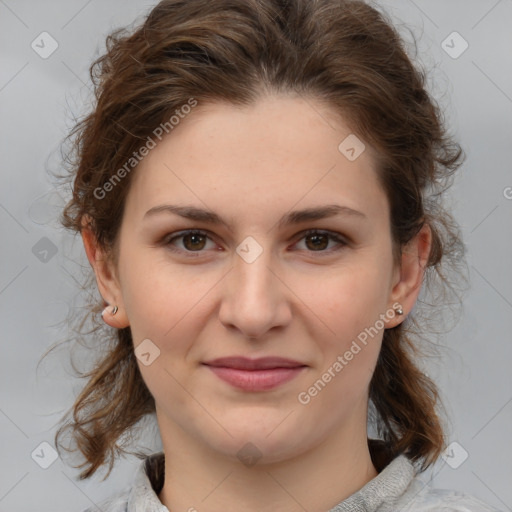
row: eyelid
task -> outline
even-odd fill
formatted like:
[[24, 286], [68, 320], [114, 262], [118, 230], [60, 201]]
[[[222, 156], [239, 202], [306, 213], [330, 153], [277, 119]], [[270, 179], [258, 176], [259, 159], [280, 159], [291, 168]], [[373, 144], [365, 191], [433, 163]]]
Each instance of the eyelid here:
[[[306, 253], [311, 254], [317, 253], [320, 257], [330, 255], [341, 250], [350, 244], [349, 240], [342, 234], [334, 231], [317, 228], [311, 228], [297, 233], [294, 238], [296, 240], [293, 245], [295, 245], [304, 238], [309, 235], [319, 234], [328, 236], [331, 240], [336, 242], [338, 246], [327, 250], [314, 251], [312, 250], [305, 250]], [[173, 252], [184, 254], [187, 256], [195, 255], [196, 257], [206, 251], [202, 250], [198, 251], [188, 251], [176, 248], [170, 242], [190, 234], [196, 234], [205, 236], [212, 241], [215, 242], [213, 233], [207, 230], [196, 228], [187, 229], [171, 233], [163, 237], [160, 243]]]

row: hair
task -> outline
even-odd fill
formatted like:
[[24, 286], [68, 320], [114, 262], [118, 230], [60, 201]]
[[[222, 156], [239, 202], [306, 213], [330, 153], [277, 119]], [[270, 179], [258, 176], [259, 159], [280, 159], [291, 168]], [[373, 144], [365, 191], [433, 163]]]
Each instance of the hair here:
[[[99, 194], [132, 157], [170, 117], [194, 99], [200, 103], [225, 102], [236, 105], [252, 105], [265, 94], [289, 94], [319, 101], [344, 119], [354, 133], [377, 150], [377, 174], [389, 200], [394, 262], [399, 266], [402, 249], [427, 223], [432, 233], [432, 247], [425, 269], [423, 289], [437, 289], [442, 296], [455, 289], [446, 270], [456, 271], [464, 253], [460, 229], [441, 201], [465, 153], [447, 132], [440, 107], [426, 90], [426, 72], [407, 55], [407, 45], [385, 13], [359, 0], [164, 0], [154, 7], [138, 28], [116, 30], [106, 37], [106, 52], [94, 61], [89, 69], [95, 92], [94, 109], [77, 122], [65, 141], [73, 141], [66, 162], [70, 167], [66, 179], [72, 183], [72, 196], [62, 212], [60, 222], [76, 234], [88, 226], [99, 244], [116, 262], [116, 247], [126, 196], [136, 167], [115, 182], [115, 193]], [[403, 453], [424, 470], [437, 460], [445, 446], [440, 395], [434, 383], [419, 367], [425, 343], [418, 342], [425, 333], [431, 333], [438, 317], [429, 323], [425, 311], [444, 304], [437, 298], [430, 304], [419, 300], [416, 308], [402, 323], [384, 331], [381, 350], [369, 388], [369, 406], [379, 439], [369, 439], [373, 462], [379, 470], [394, 457]], [[73, 417], [61, 425], [54, 438], [60, 454], [60, 438], [68, 429], [84, 459], [80, 479], [88, 478], [109, 461], [111, 471], [116, 457], [128, 451], [119, 443], [144, 417], [155, 412], [155, 401], [143, 381], [134, 353], [130, 328], [105, 329], [98, 317], [106, 302], [99, 300], [89, 305], [80, 325], [89, 317], [97, 325], [82, 336], [96, 339], [101, 348], [92, 369], [81, 375], [88, 380], [69, 412]]]

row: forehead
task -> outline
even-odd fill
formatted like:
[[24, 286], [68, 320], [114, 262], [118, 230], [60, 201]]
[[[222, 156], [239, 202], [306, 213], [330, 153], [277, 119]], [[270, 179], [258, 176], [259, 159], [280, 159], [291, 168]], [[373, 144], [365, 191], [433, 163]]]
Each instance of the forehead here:
[[298, 206], [338, 203], [357, 209], [365, 208], [368, 214], [382, 215], [382, 209], [387, 207], [387, 200], [378, 181], [373, 148], [353, 134], [348, 126], [326, 106], [309, 98], [283, 96], [262, 98], [250, 106], [241, 107], [226, 103], [199, 104], [186, 116], [152, 149], [135, 170], [128, 199], [132, 208], [146, 209], [169, 201], [207, 205], [214, 210], [238, 207], [240, 211], [260, 212], [288, 209]]

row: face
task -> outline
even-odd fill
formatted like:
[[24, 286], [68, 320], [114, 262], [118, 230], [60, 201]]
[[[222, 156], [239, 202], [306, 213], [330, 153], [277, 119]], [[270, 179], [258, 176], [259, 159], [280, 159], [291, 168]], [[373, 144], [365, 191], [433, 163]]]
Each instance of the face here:
[[[283, 96], [262, 98], [254, 105], [242, 108], [220, 103], [200, 105], [146, 156], [134, 173], [119, 234], [116, 301], [131, 328], [135, 348], [147, 355], [137, 360], [143, 378], [156, 401], [158, 422], [165, 442], [166, 433], [183, 432], [201, 446], [232, 457], [250, 441], [268, 462], [283, 460], [351, 432], [366, 430], [368, 388], [377, 360], [384, 329], [400, 322], [392, 313], [393, 291], [398, 275], [393, 265], [388, 200], [378, 181], [370, 145], [352, 162], [337, 148], [352, 130], [316, 101]], [[279, 357], [294, 361], [296, 368], [253, 372], [213, 368], [205, 362], [233, 356], [250, 358]], [[185, 207], [213, 212], [225, 223], [187, 216]], [[335, 206], [329, 215], [293, 216], [291, 212]], [[184, 208], [180, 214], [164, 205]]]

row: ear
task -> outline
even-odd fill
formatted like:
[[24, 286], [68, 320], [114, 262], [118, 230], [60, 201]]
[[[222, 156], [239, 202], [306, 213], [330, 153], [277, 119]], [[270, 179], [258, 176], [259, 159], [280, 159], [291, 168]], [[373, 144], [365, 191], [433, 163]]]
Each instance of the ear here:
[[403, 315], [396, 315], [386, 323], [386, 328], [391, 328], [401, 323], [408, 313], [413, 309], [422, 286], [427, 262], [430, 254], [432, 243], [432, 233], [429, 225], [426, 222], [416, 236], [406, 244], [402, 250], [401, 263], [401, 268], [396, 268], [395, 273], [393, 287], [390, 296], [390, 309], [398, 302], [401, 306], [403, 311]]
[[[112, 306], [105, 309], [102, 315], [104, 321], [109, 325], [116, 328], [123, 328], [128, 326], [129, 322], [123, 302], [121, 289], [114, 264], [107, 256], [98, 244], [95, 236], [90, 226], [90, 217], [85, 215], [82, 221], [82, 227], [81, 234], [88, 260], [95, 273], [98, 289], [104, 300], [108, 304]], [[118, 310], [116, 314], [112, 315], [113, 306], [117, 306]]]

